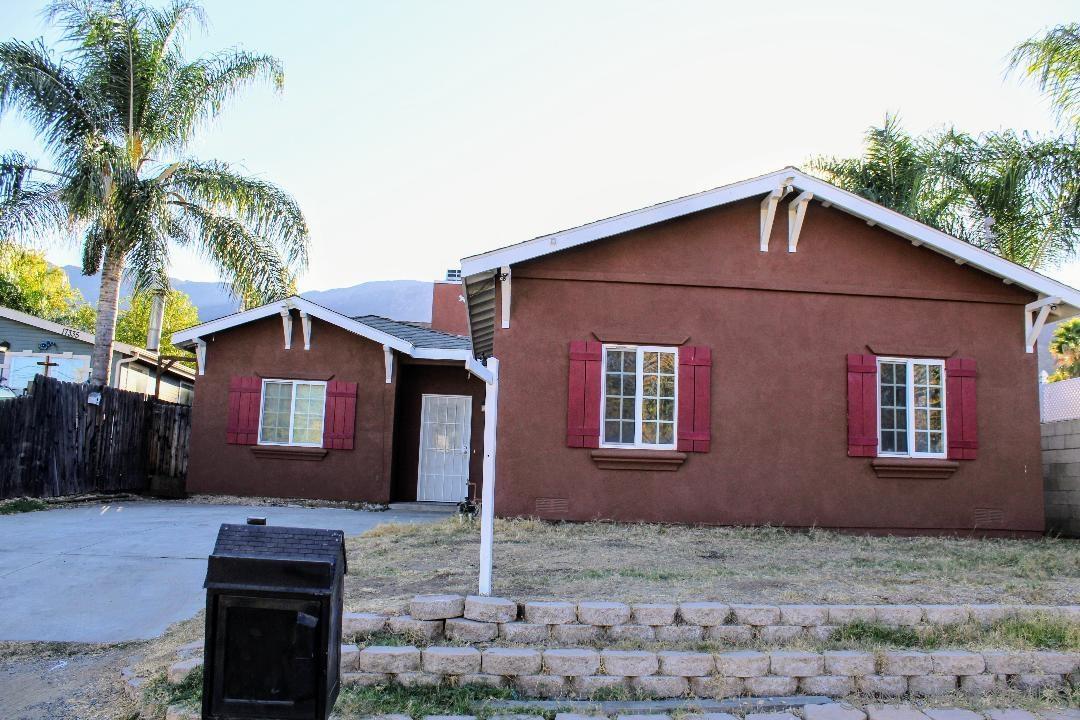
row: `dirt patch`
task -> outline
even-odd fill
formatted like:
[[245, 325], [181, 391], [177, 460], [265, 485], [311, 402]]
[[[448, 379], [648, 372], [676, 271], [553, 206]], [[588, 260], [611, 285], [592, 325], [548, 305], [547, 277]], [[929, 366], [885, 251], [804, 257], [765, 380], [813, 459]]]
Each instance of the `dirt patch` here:
[[65, 720], [76, 718], [91, 720], [133, 717], [136, 707], [123, 692], [120, 677], [121, 670], [140, 657], [141, 647], [123, 645], [103, 646], [51, 643], [0, 643], [0, 717], [13, 720]]
[[[494, 593], [516, 599], [617, 599], [627, 601], [721, 600], [728, 602], [826, 603], [991, 603], [1074, 604], [1080, 597], [1080, 542], [1050, 538], [1030, 540], [857, 536], [818, 530], [793, 531], [777, 528], [727, 528], [597, 523], [563, 524], [524, 520], [496, 521], [494, 553]], [[386, 524], [347, 541], [349, 573], [346, 577], [346, 608], [355, 611], [403, 611], [414, 594], [428, 592], [475, 593], [478, 570], [479, 526], [475, 520], [455, 516], [440, 523], [418, 525]]]

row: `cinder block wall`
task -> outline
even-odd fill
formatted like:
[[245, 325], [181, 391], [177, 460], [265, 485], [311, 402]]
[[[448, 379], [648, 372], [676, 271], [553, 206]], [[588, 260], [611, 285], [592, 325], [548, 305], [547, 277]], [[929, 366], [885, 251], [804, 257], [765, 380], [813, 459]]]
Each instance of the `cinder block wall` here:
[[1045, 422], [1041, 426], [1041, 438], [1046, 518], [1047, 531], [1073, 537], [1080, 537], [1080, 419]]

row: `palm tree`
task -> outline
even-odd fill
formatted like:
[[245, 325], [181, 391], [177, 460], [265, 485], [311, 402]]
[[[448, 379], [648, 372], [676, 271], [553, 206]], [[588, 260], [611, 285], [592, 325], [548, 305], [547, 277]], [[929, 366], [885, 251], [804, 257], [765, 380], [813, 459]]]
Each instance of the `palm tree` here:
[[1055, 27], [1041, 37], [1033, 37], [1015, 48], [1009, 66], [1010, 70], [1021, 69], [1026, 76], [1036, 82], [1039, 88], [1050, 101], [1062, 122], [1070, 123], [1075, 129], [1080, 130], [1080, 24], [1072, 23]]
[[1080, 376], [1080, 319], [1075, 318], [1062, 323], [1055, 329], [1049, 344], [1050, 351], [1057, 358], [1057, 370], [1048, 378], [1051, 382]]
[[902, 128], [898, 116], [887, 114], [881, 126], [872, 126], [866, 131], [863, 156], [856, 158], [814, 157], [808, 164], [808, 169], [836, 185], [924, 223], [951, 233], [956, 223], [955, 212], [955, 199], [937, 183], [926, 157], [927, 145], [924, 140], [910, 135]]
[[1035, 269], [1054, 265], [1075, 254], [1080, 236], [1080, 152], [1075, 141], [1064, 138], [1037, 139], [1011, 130], [974, 136], [950, 130], [932, 139], [932, 151], [925, 153], [930, 170], [946, 196], [953, 198], [956, 219], [952, 232], [958, 237], [1019, 264]]
[[225, 102], [250, 83], [267, 80], [280, 90], [284, 78], [280, 63], [274, 57], [231, 50], [191, 60], [184, 58], [184, 40], [193, 23], [203, 22], [202, 9], [188, 0], [176, 0], [165, 10], [154, 9], [140, 0], [63, 0], [49, 7], [47, 17], [61, 26], [70, 49], [59, 59], [40, 40], [30, 43], [14, 40], [0, 43], [0, 113], [13, 108], [32, 124], [52, 161], [48, 168], [15, 151], [0, 156], [0, 236], [32, 236], [62, 231], [80, 238], [85, 274], [101, 273], [91, 383], [108, 383], [121, 280], [126, 272], [133, 280], [136, 292], [167, 293], [170, 250], [174, 247], [194, 248], [216, 267], [234, 294], [262, 303], [284, 296], [291, 280], [306, 265], [309, 234], [303, 214], [292, 197], [271, 183], [238, 174], [223, 162], [194, 160], [183, 153], [197, 130], [218, 116]]
[[866, 148], [862, 157], [849, 159], [813, 158], [808, 167], [833, 183], [908, 216], [1027, 267], [1042, 268], [1074, 255], [1080, 238], [1080, 151], [1075, 140], [1064, 138], [1039, 139], [1009, 131], [974, 136], [951, 130], [916, 138], [905, 132], [894, 116], [887, 116], [883, 127], [871, 127], [866, 134]]

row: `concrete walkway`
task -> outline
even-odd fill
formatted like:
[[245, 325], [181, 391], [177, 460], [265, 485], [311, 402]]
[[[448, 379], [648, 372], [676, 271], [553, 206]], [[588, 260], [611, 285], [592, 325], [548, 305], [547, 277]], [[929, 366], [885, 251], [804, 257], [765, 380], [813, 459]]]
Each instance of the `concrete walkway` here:
[[207, 505], [172, 502], [121, 502], [21, 514], [0, 517], [0, 640], [27, 641], [112, 642], [158, 637], [171, 623], [191, 617], [205, 605], [203, 583], [207, 560], [221, 523], [242, 523], [251, 515], [265, 516], [272, 525], [332, 528], [353, 536], [386, 522], [435, 522], [446, 514], [409, 511], [368, 512], [327, 508]]

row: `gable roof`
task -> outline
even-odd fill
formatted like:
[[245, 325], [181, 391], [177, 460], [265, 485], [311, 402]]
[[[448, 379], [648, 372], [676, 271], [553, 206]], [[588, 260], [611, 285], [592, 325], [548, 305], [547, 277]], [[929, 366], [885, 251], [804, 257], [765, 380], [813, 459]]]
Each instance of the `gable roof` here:
[[1080, 291], [910, 218], [897, 212], [789, 166], [771, 173], [543, 236], [462, 259], [462, 274], [464, 279], [474, 348], [479, 356], [490, 355], [494, 330], [495, 279], [502, 268], [710, 208], [766, 194], [784, 187], [812, 193], [814, 201], [822, 202], [881, 227], [912, 242], [1026, 289], [1042, 297], [1062, 299], [1052, 314], [1055, 320], [1080, 314]]
[[177, 332], [172, 335], [172, 344], [183, 347], [192, 347], [197, 339], [263, 318], [279, 315], [283, 309], [295, 309], [348, 331], [413, 357], [428, 359], [467, 360], [472, 358], [471, 345], [469, 338], [436, 331], [414, 324], [371, 315], [349, 317], [313, 302], [299, 295], [295, 295], [282, 300], [230, 315]]
[[471, 341], [468, 337], [435, 330], [415, 322], [403, 321], [398, 321], [375, 315], [353, 316], [352, 319], [407, 341], [417, 348], [433, 348], [471, 350]]
[[[6, 307], [0, 305], [0, 317], [86, 343], [92, 346], [97, 342], [93, 334]], [[113, 347], [115, 351], [130, 357], [136, 357], [143, 361], [153, 365], [157, 365], [159, 353], [114, 340]], [[165, 371], [182, 376], [189, 380], [194, 380], [194, 371], [183, 365], [175, 364]]]

